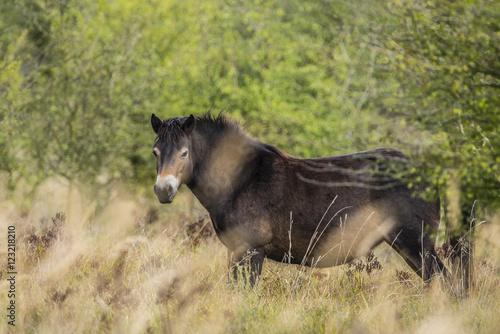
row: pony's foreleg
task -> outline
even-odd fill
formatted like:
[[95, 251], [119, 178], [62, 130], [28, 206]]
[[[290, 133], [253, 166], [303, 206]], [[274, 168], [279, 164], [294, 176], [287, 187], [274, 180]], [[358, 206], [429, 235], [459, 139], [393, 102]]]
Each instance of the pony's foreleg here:
[[262, 268], [264, 257], [264, 253], [262, 249], [256, 248], [244, 248], [232, 251], [228, 249], [228, 254], [230, 279], [236, 283], [239, 275], [243, 280], [243, 282], [248, 283], [252, 286], [257, 282], [262, 270]]

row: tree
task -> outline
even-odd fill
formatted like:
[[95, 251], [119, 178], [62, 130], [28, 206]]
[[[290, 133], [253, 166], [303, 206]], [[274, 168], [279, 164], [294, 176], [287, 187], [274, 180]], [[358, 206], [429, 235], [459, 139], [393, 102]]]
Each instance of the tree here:
[[[154, 168], [150, 147], [152, 141], [148, 121], [151, 113], [169, 117], [203, 112], [212, 106], [229, 110], [233, 117], [244, 121], [253, 135], [272, 143], [296, 156], [309, 157], [345, 152], [350, 143], [358, 138], [356, 131], [366, 126], [365, 116], [360, 107], [366, 99], [366, 86], [371, 77], [356, 67], [365, 53], [370, 52], [366, 46], [343, 49], [350, 36], [341, 18], [348, 18], [347, 8], [334, 6], [328, 1], [306, 3], [296, 0], [283, 5], [281, 1], [258, 2], [235, 1], [231, 2], [207, 1], [201, 5], [194, 1], [184, 1], [140, 3], [132, 0], [63, 2], [21, 0], [13, 2], [9, 9], [8, 31], [27, 35], [22, 47], [25, 54], [18, 74], [27, 99], [15, 94], [17, 122], [11, 130], [20, 134], [15, 139], [22, 153], [22, 163], [17, 170], [35, 186], [51, 175], [60, 175], [71, 181], [77, 179], [89, 184], [105, 185], [116, 180], [124, 180], [128, 183], [144, 184], [153, 178]], [[13, 33], [1, 35], [7, 43], [13, 43]], [[343, 54], [334, 61], [332, 55]], [[347, 117], [352, 110], [356, 117]]]
[[474, 226], [473, 207], [476, 200], [485, 209], [498, 209], [500, 205], [500, 83], [500, 4], [496, 1], [464, 1], [444, 2], [422, 1], [400, 1], [386, 5], [387, 14], [393, 18], [382, 34], [380, 25], [372, 30], [370, 36], [377, 36], [370, 42], [372, 47], [380, 51], [379, 62], [381, 70], [377, 74], [381, 80], [391, 80], [395, 78], [398, 84], [395, 104], [393, 97], [379, 101], [386, 117], [406, 117], [432, 135], [433, 145], [425, 148], [419, 155], [424, 175], [448, 195], [448, 209], [456, 202], [455, 209], [447, 214], [451, 229], [450, 240], [452, 248], [456, 249], [453, 262], [463, 262], [462, 271], [465, 287], [472, 272], [472, 246], [463, 238]]

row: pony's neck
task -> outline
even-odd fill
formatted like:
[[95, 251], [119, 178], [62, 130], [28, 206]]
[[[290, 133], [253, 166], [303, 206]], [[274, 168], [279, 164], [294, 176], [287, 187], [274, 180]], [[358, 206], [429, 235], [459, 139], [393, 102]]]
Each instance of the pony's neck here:
[[244, 170], [246, 165], [255, 157], [259, 143], [256, 140], [248, 136], [240, 129], [229, 129], [227, 132], [215, 135], [208, 132], [196, 131], [193, 134], [193, 152], [196, 154], [193, 174], [197, 180], [188, 185], [200, 202], [210, 213], [235, 190], [240, 183], [240, 179]]

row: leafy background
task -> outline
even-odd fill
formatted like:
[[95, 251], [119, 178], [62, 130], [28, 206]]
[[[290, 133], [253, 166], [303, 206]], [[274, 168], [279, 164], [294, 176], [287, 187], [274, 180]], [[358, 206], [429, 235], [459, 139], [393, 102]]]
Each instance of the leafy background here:
[[8, 1], [1, 5], [0, 36], [0, 91], [2, 102], [0, 109], [0, 169], [6, 171], [11, 189], [22, 180], [35, 187], [48, 177], [55, 175], [101, 186], [117, 180], [138, 187], [152, 182], [154, 170], [149, 147], [153, 139], [148, 120], [151, 112], [167, 117], [200, 113], [210, 108], [224, 110], [247, 127], [250, 134], [275, 145], [295, 156], [303, 158], [338, 154], [384, 146], [397, 148], [414, 157], [425, 177], [440, 185], [457, 181], [467, 201], [482, 199], [485, 205], [498, 208], [500, 183], [499, 165], [500, 7], [497, 1], [412, 2], [358, 1], [202, 1], [26, 1]]
[[118, 0], [114, 1], [12, 1], [1, 4], [0, 39], [0, 91], [2, 102], [0, 109], [0, 169], [7, 171], [11, 188], [24, 179], [35, 186], [51, 175], [61, 175], [69, 180], [82, 179], [88, 184], [105, 184], [116, 180], [139, 187], [152, 182], [154, 170], [149, 147], [153, 139], [148, 120], [151, 112], [167, 117], [200, 113], [210, 108], [224, 110], [247, 127], [250, 134], [275, 145], [295, 156], [303, 158], [338, 154], [384, 146], [397, 148], [416, 158], [424, 176], [440, 185], [457, 181], [466, 200], [482, 199], [487, 206], [498, 208], [500, 183], [499, 165], [500, 95], [500, 7], [497, 1], [464, 1], [444, 2], [422, 1], [356, 1], [351, 3], [340, 1], [137, 1]]

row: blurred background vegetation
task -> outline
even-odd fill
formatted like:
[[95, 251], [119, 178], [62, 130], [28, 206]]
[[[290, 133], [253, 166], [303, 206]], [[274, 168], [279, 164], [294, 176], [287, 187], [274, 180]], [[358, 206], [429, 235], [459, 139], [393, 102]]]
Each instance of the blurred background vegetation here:
[[135, 190], [151, 189], [155, 176], [155, 161], [151, 153], [154, 136], [148, 121], [152, 112], [164, 118], [202, 113], [208, 109], [223, 110], [246, 127], [251, 135], [302, 158], [340, 154], [380, 147], [396, 147], [411, 156], [420, 175], [442, 189], [460, 189], [462, 205], [471, 206], [475, 199], [484, 210], [498, 210], [500, 203], [500, 1], [380, 1], [290, 0], [286, 1], [154, 0], [89, 0], [73, 1], [13, 0], [0, 3], [0, 175], [11, 191], [20, 187], [31, 191], [48, 178], [56, 176], [101, 190], [119, 182]]

